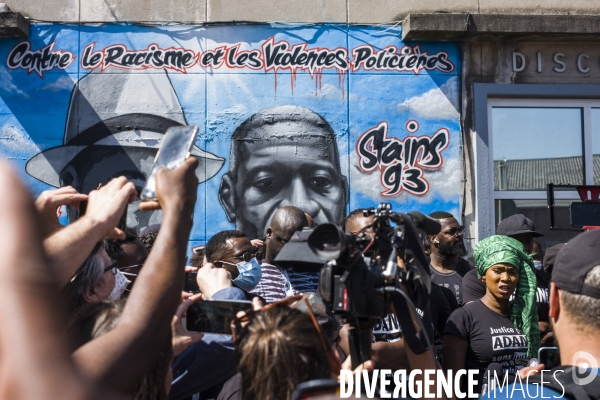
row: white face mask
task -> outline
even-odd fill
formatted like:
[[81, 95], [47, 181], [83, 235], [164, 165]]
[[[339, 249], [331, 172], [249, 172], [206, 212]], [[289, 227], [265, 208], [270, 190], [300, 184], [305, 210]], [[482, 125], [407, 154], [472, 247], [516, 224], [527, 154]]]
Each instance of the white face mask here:
[[535, 269], [540, 270], [542, 269], [542, 261], [533, 260], [535, 261], [533, 261]]
[[108, 298], [111, 300], [116, 301], [120, 299], [130, 281], [122, 273], [118, 269], [115, 278], [115, 285], [111, 293]]

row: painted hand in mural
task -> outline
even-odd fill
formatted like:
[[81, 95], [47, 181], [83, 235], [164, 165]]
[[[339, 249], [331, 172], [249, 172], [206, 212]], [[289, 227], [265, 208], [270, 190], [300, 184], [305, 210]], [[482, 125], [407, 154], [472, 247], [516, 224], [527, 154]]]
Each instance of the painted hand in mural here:
[[111, 181], [106, 185], [97, 190], [91, 191], [89, 195], [88, 206], [84, 217], [93, 219], [95, 225], [102, 227], [106, 233], [105, 236], [117, 239], [125, 239], [125, 233], [116, 227], [117, 224], [127, 205], [135, 200], [136, 194], [135, 186], [124, 177], [119, 177]]
[[48, 190], [41, 193], [41, 194], [36, 200], [34, 204], [41, 218], [41, 222], [43, 229], [43, 233], [44, 237], [50, 236], [53, 233], [62, 228], [62, 226], [59, 222], [57, 212], [58, 208], [62, 206], [73, 206], [78, 209], [81, 202], [88, 199], [87, 195], [79, 193], [71, 186], [67, 186], [54, 190]]
[[156, 190], [158, 201], [147, 201], [140, 203], [139, 208], [144, 211], [161, 209], [165, 212], [174, 211], [182, 208], [192, 210], [196, 201], [196, 188], [198, 184], [198, 180], [195, 174], [195, 170], [198, 165], [198, 161], [192, 157], [187, 159], [184, 163], [174, 170], [163, 168], [158, 170], [156, 178]]

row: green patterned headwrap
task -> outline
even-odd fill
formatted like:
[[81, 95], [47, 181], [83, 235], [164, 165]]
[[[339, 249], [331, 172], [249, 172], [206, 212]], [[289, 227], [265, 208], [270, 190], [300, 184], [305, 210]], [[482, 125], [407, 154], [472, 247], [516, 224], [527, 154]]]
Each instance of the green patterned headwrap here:
[[479, 280], [491, 266], [501, 263], [507, 263], [518, 269], [520, 275], [511, 309], [511, 319], [516, 328], [523, 331], [528, 341], [528, 356], [536, 357], [539, 348], [540, 338], [538, 323], [536, 296], [536, 277], [531, 255], [526, 254], [522, 243], [510, 237], [501, 235], [495, 235], [482, 240], [475, 247], [474, 256]]

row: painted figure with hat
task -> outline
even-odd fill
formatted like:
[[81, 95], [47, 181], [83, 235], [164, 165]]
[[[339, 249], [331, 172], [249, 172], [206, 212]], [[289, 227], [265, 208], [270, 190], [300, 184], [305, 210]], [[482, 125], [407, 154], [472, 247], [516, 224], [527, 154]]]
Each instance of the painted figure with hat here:
[[[27, 162], [26, 170], [29, 175], [54, 187], [72, 186], [81, 193], [87, 193], [115, 177], [125, 176], [136, 185], [139, 192], [144, 185], [167, 128], [187, 124], [182, 108], [167, 73], [162, 72], [154, 74], [115, 73], [90, 73], [77, 82], [72, 92], [66, 124], [63, 145], [46, 150], [34, 156]], [[200, 183], [216, 175], [224, 163], [223, 159], [206, 152], [194, 145], [190, 154], [200, 161], [196, 173]], [[146, 212], [138, 210], [137, 201], [129, 207], [127, 225], [141, 230], [150, 225], [160, 223], [162, 217], [160, 211]], [[70, 210], [69, 220], [76, 218], [74, 212]]]

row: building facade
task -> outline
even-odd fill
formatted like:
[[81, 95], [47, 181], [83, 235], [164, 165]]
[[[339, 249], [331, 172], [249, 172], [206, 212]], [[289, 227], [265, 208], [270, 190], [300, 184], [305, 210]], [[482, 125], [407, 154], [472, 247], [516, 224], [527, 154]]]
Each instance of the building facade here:
[[[540, 240], [543, 248], [569, 239], [576, 231], [550, 230], [546, 198], [546, 184], [600, 185], [600, 19], [595, 2], [487, 1], [419, 2], [334, 0], [328, 1], [192, 1], [142, 2], [57, 0], [46, 2], [20, 0], [5, 14], [5, 35], [0, 41], [0, 127], [0, 156], [13, 160], [34, 192], [71, 184], [84, 193], [123, 173], [141, 187], [167, 127], [182, 124], [198, 125], [201, 131], [191, 153], [201, 161], [197, 172], [200, 182], [191, 245], [201, 244], [220, 230], [237, 227], [253, 237], [261, 237], [275, 208], [289, 204], [301, 205], [319, 223], [338, 220], [349, 211], [389, 201], [398, 212], [449, 210], [468, 227], [468, 246], [493, 233], [499, 220], [517, 212], [529, 216], [546, 236]], [[556, 227], [570, 228], [568, 205], [579, 198], [573, 190], [556, 191]], [[160, 221], [160, 214], [140, 213], [133, 204], [129, 211], [128, 225], [140, 228]]]

